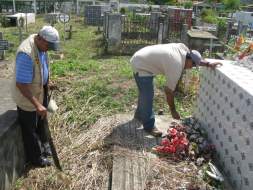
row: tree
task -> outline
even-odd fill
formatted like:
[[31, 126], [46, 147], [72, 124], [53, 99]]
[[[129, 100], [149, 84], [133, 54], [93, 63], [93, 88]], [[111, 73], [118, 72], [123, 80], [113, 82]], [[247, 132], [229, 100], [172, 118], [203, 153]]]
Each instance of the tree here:
[[222, 2], [222, 0], [206, 0], [207, 3], [211, 5], [214, 10], [216, 10], [216, 4]]
[[238, 10], [240, 7], [240, 0], [223, 0], [223, 4], [224, 4], [226, 10], [233, 11]]
[[184, 7], [185, 9], [189, 9], [193, 7], [193, 5], [192, 1], [188, 1], [184, 3]]

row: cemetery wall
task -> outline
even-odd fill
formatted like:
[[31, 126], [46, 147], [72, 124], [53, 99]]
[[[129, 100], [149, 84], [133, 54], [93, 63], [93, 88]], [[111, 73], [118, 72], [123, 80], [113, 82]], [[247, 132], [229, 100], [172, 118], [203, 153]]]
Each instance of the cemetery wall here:
[[208, 133], [208, 137], [216, 147], [217, 151], [217, 158], [225, 174], [229, 179], [235, 190], [253, 190], [253, 184], [253, 126], [253, 77], [252, 73], [249, 69], [233, 65], [227, 61], [223, 61], [223, 66], [214, 70], [207, 68], [201, 68], [200, 73], [200, 88], [196, 106], [195, 115], [202, 127], [204, 127]]

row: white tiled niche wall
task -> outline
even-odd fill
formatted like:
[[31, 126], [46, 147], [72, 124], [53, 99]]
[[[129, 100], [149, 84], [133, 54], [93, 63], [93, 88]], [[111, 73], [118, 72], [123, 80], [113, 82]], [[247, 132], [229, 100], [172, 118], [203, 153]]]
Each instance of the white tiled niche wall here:
[[253, 72], [245, 68], [229, 64], [227, 61], [223, 61], [223, 66], [213, 70], [206, 68], [200, 68], [200, 88], [195, 111], [194, 116], [199, 120], [201, 125], [207, 130], [209, 138], [216, 147], [218, 160], [219, 160], [223, 170], [230, 181], [235, 190], [253, 190], [253, 110]]

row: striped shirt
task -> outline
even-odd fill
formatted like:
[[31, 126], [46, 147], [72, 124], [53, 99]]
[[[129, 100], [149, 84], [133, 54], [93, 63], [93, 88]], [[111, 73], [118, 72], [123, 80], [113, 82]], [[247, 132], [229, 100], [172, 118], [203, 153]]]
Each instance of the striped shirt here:
[[[28, 84], [32, 83], [33, 77], [33, 62], [30, 56], [22, 52], [19, 52], [16, 58], [16, 82], [22, 83], [24, 84]], [[42, 68], [43, 76], [43, 84], [45, 85], [47, 82], [49, 74], [47, 60], [46, 53], [44, 52], [39, 52], [39, 56]]]

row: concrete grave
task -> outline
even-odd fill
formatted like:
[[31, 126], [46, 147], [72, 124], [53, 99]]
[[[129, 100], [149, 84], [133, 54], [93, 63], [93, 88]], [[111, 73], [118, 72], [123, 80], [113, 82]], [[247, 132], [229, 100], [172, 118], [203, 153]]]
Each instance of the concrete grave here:
[[113, 14], [113, 13], [108, 15], [108, 51], [111, 52], [117, 52], [120, 47], [121, 43], [121, 15], [118, 13]]
[[188, 42], [189, 48], [198, 50], [199, 51], [202, 53], [208, 48], [211, 53], [216, 47], [216, 49], [220, 47], [222, 45], [218, 44], [217, 37], [210, 33], [205, 31], [197, 30], [192, 29], [187, 32], [189, 42], [188, 40]]
[[237, 66], [231, 64], [231, 61], [209, 60], [210, 61], [221, 61], [223, 66], [214, 70], [206, 68], [201, 68], [200, 83], [200, 87], [195, 115], [202, 127], [204, 127], [208, 133], [209, 139], [211, 139], [216, 148], [218, 155], [217, 157], [223, 169], [235, 190], [253, 190], [253, 144], [252, 139], [253, 123], [253, 119], [252, 115], [253, 111], [253, 77], [252, 73], [249, 69]]
[[[6, 17], [9, 21], [11, 26], [20, 26], [20, 24], [23, 25], [28, 24], [35, 23], [35, 14], [33, 13], [17, 13], [13, 15], [6, 15]], [[20, 23], [20, 19], [23, 18], [24, 20], [22, 24]]]
[[0, 105], [1, 103], [0, 112], [0, 159], [1, 157], [0, 164], [0, 190], [6, 190], [11, 189], [12, 184], [15, 182], [16, 178], [20, 176], [24, 168], [24, 150], [21, 132], [20, 128], [17, 123], [16, 119], [17, 115], [15, 109], [16, 105], [13, 102], [10, 96], [10, 92], [11, 80], [1, 79], [0, 84]]

